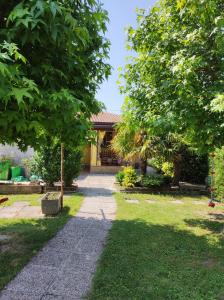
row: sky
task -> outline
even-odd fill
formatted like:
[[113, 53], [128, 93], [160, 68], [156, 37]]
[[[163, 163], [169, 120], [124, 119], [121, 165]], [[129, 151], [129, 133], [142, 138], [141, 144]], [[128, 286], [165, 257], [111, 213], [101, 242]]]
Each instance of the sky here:
[[154, 4], [157, 0], [102, 0], [104, 7], [108, 12], [110, 21], [108, 25], [108, 31], [105, 36], [110, 40], [111, 44], [110, 54], [110, 58], [109, 62], [112, 67], [112, 73], [108, 80], [103, 83], [100, 88], [97, 95], [97, 99], [105, 104], [107, 111], [115, 113], [120, 113], [121, 109], [124, 99], [124, 95], [120, 95], [119, 88], [116, 82], [119, 76], [118, 67], [124, 67], [126, 62], [125, 58], [131, 53], [126, 50], [125, 46], [127, 37], [125, 32], [125, 28], [129, 25], [136, 27], [136, 7], [141, 8], [150, 9]]

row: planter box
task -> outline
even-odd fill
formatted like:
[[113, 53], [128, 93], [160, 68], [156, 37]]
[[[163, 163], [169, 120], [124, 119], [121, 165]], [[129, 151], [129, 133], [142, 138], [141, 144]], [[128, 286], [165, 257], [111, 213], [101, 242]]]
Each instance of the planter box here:
[[[61, 188], [60, 186], [48, 187], [50, 186], [45, 186], [44, 189], [45, 194], [47, 192], [60, 192]], [[64, 191], [65, 195], [67, 193], [74, 193], [77, 189], [78, 188], [77, 185], [74, 185], [70, 187], [64, 187]]]
[[10, 195], [11, 194], [41, 194], [42, 192], [43, 187], [41, 185], [23, 184], [11, 184], [3, 183], [5, 184], [0, 184], [0, 194]]
[[61, 208], [61, 197], [59, 193], [48, 193], [41, 199], [41, 203], [42, 213], [46, 215], [57, 215]]

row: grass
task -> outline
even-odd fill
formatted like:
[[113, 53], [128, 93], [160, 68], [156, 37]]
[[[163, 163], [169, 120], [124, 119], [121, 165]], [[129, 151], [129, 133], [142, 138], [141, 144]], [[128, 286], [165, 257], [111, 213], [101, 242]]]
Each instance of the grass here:
[[[77, 194], [69, 197], [65, 197], [64, 202], [64, 209], [58, 216], [49, 218], [39, 219], [0, 219], [0, 235], [6, 235], [10, 237], [9, 241], [0, 244], [0, 289], [2, 289], [40, 249], [41, 249], [43, 245], [57, 233], [57, 231], [63, 227], [71, 216], [74, 216], [80, 207], [82, 202], [83, 196]], [[41, 205], [37, 200], [40, 198], [40, 195], [20, 195], [18, 196], [10, 196], [10, 203], [17, 201], [27, 201], [34, 205]]]
[[39, 194], [32, 194], [28, 195], [27, 194], [23, 195], [0, 195], [0, 198], [4, 198], [7, 197], [10, 199], [2, 204], [1, 203], [1, 207], [6, 206], [11, 206], [14, 202], [21, 201], [27, 201], [32, 206], [40, 206], [40, 202], [39, 201], [43, 195]]
[[[108, 240], [93, 281], [93, 287], [88, 298], [93, 300], [126, 299], [169, 300], [219, 300], [224, 299], [224, 242], [223, 235], [224, 223], [223, 204], [213, 209], [208, 207], [206, 197], [177, 197], [154, 195], [132, 195], [116, 194], [118, 209], [117, 217], [109, 234]], [[139, 204], [126, 203], [125, 198], [140, 200]], [[182, 200], [184, 204], [171, 203], [172, 200]], [[146, 200], [155, 200], [155, 203], [147, 203]]]

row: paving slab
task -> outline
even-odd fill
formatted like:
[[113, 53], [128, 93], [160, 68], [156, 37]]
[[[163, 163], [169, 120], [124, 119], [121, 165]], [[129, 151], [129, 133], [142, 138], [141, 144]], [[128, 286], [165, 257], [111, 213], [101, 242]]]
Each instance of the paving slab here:
[[73, 298], [63, 295], [64, 296], [60, 296], [52, 294], [48, 294], [44, 295], [41, 299], [42, 300], [80, 300], [80, 298], [78, 297], [71, 297]]
[[153, 204], [157, 202], [154, 200], [146, 200], [146, 203]]
[[[5, 289], [8, 292], [13, 291], [11, 292], [16, 292], [21, 293], [25, 295], [27, 294], [28, 295], [32, 293], [35, 297], [42, 297], [42, 296], [47, 289], [50, 284], [54, 279], [57, 273], [56, 272], [56, 268], [49, 267], [43, 266], [37, 266], [32, 264], [28, 264]], [[4, 292], [3, 290], [3, 294], [4, 296]]]
[[19, 218], [44, 218], [44, 214], [42, 214], [41, 207], [39, 206], [24, 206], [26, 207], [22, 207], [21, 209], [18, 213], [16, 217]]
[[[6, 287], [0, 295], [0, 300], [50, 300], [54, 299], [59, 300], [80, 300], [89, 292], [93, 275], [96, 269], [96, 265], [106, 243], [107, 235], [116, 216], [116, 203], [112, 194], [114, 190], [114, 176], [108, 175], [96, 175], [92, 174], [80, 178], [78, 182], [80, 189], [84, 194], [85, 198], [78, 214], [70, 219], [64, 227], [58, 232], [56, 236], [47, 243], [43, 248], [28, 264]], [[40, 207], [23, 206], [19, 216], [25, 217], [39, 215], [40, 211]], [[14, 209], [18, 209], [20, 205], [15, 205]]]
[[170, 203], [175, 204], [181, 204], [185, 203], [181, 200], [172, 200], [174, 201], [169, 201]]
[[11, 207], [23, 207], [28, 206], [31, 204], [29, 202], [25, 201], [17, 201], [13, 203]]
[[206, 204], [207, 206], [207, 202], [199, 201], [193, 201], [192, 203], [195, 205], [205, 205]]
[[48, 289], [48, 293], [51, 293], [55, 295], [70, 297], [74, 300], [74, 298], [81, 299], [87, 294], [89, 290], [89, 286], [85, 283], [90, 282], [91, 282], [93, 275], [92, 273], [88, 271], [89, 272], [82, 271], [84, 272], [73, 272], [69, 270], [65, 270], [59, 274], [58, 275], [56, 279], [53, 283]]
[[22, 208], [20, 207], [7, 206], [3, 207], [0, 211], [0, 218], [16, 218], [18, 213], [19, 213]]
[[32, 294], [32, 290], [30, 293], [26, 293], [26, 294], [16, 291], [17, 292], [11, 291], [5, 291], [7, 290], [3, 291], [2, 295], [1, 296], [1, 300], [40, 300], [40, 296]]
[[127, 200], [129, 199], [124, 200], [128, 203], [133, 204], [139, 204], [139, 200], [135, 199], [131, 199]]
[[0, 233], [0, 242], [6, 242], [10, 240], [12, 238], [10, 236], [6, 235], [1, 235]]

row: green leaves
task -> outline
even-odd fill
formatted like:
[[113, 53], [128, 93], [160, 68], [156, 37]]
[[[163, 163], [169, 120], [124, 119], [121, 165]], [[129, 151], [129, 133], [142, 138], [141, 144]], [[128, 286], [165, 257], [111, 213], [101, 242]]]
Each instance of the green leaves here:
[[16, 100], [18, 104], [19, 109], [22, 108], [24, 108], [26, 106], [25, 101], [27, 97], [27, 99], [31, 99], [33, 98], [31, 94], [29, 93], [29, 89], [27, 88], [14, 88], [14, 86], [9, 94], [9, 96], [15, 97]]
[[130, 29], [128, 39], [129, 47], [136, 52], [135, 58], [129, 60], [123, 76], [125, 83], [121, 90], [128, 96], [128, 103], [124, 106], [125, 113], [131, 112], [132, 118], [144, 126], [150, 134], [156, 135], [173, 133], [181, 134], [187, 142], [196, 148], [205, 151], [212, 148], [215, 144], [224, 143], [223, 114], [223, 101], [224, 87], [223, 82], [224, 72], [223, 49], [224, 45], [223, 24], [223, 17], [224, 5], [222, 0], [195, 1], [177, 0], [161, 0], [151, 11], [140, 20], [136, 30]]
[[73, 146], [79, 145], [86, 139], [90, 125], [89, 118], [94, 113], [98, 113], [101, 109], [101, 104], [96, 101], [95, 94], [99, 85], [110, 72], [110, 66], [104, 61], [108, 58], [109, 44], [105, 39], [103, 32], [105, 31], [108, 18], [107, 14], [96, 0], [89, 1], [31, 0], [29, 1], [16, 1], [19, 5], [14, 5], [10, 2], [0, 13], [1, 22], [0, 49], [0, 73], [1, 77], [0, 86], [0, 129], [1, 133], [0, 142], [17, 142], [22, 149], [29, 145], [37, 148], [44, 142], [47, 134]]

